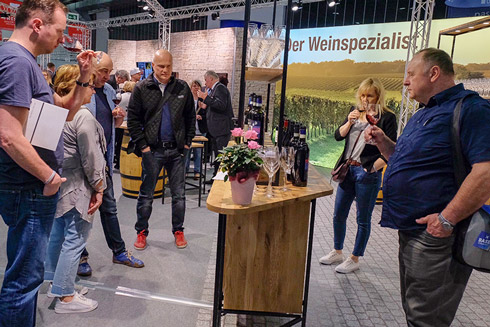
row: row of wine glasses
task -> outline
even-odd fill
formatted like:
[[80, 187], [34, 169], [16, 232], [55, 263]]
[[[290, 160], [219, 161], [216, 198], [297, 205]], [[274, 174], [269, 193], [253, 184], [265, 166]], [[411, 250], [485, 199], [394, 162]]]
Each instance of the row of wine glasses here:
[[290, 174], [294, 165], [295, 151], [294, 147], [283, 147], [280, 153], [277, 146], [272, 147], [264, 147], [259, 150], [259, 155], [263, 161], [263, 167], [268, 175], [269, 179], [266, 196], [269, 198], [273, 197], [272, 184], [272, 179], [281, 166], [285, 173], [283, 177], [284, 179], [283, 191], [288, 191], [288, 188], [286, 186], [286, 174]]

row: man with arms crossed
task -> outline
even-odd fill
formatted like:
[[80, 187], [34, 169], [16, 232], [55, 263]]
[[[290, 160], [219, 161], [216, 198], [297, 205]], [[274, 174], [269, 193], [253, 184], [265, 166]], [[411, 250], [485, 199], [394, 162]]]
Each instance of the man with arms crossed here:
[[144, 250], [147, 245], [146, 238], [148, 234], [148, 221], [151, 215], [154, 190], [160, 170], [165, 166], [169, 179], [169, 185], [172, 197], [172, 230], [177, 248], [184, 248], [188, 245], [184, 235], [185, 198], [184, 149], [189, 149], [195, 133], [195, 121], [194, 100], [187, 82], [172, 77], [172, 54], [166, 50], [161, 49], [155, 52], [152, 63], [153, 73], [135, 86], [128, 106], [128, 127], [132, 141], [135, 145], [135, 153], [142, 156], [142, 182], [137, 203], [137, 220], [135, 227], [137, 234], [137, 239], [133, 246], [138, 250]]
[[9, 227], [7, 242], [7, 262], [0, 298], [0, 326], [35, 326], [37, 293], [43, 279], [46, 248], [54, 217], [60, 184], [65, 180], [60, 177], [63, 155], [63, 139], [62, 134], [55, 152], [33, 147], [23, 134], [32, 98], [62, 106], [69, 109], [68, 120], [72, 119], [83, 102], [83, 88], [88, 86], [92, 65], [93, 51], [82, 52], [77, 58], [81, 74], [76, 86], [72, 92], [63, 98], [53, 94], [36, 62], [36, 56], [51, 53], [63, 40], [63, 32], [66, 26], [66, 7], [57, 0], [24, 0], [17, 11], [14, 31], [9, 41], [0, 47], [0, 148], [0, 215]]
[[[453, 65], [450, 57], [442, 50], [428, 48], [417, 53], [409, 63], [404, 84], [408, 89], [410, 96], [425, 106], [412, 117], [395, 145], [378, 127], [366, 133], [366, 140], [373, 138], [383, 156], [389, 160], [383, 183], [384, 196], [381, 226], [399, 229], [399, 263], [402, 305], [406, 314], [408, 326], [429, 327], [439, 327], [450, 326], [459, 305], [472, 270], [456, 262], [452, 256], [452, 247], [454, 242], [453, 227], [481, 207], [490, 196], [490, 144], [488, 140], [488, 131], [490, 124], [490, 104], [472, 91], [465, 90], [462, 84], [455, 85]], [[459, 189], [455, 183], [451, 144], [452, 117], [457, 101], [466, 96], [462, 106], [460, 124], [460, 136], [463, 155], [471, 167], [471, 171]]]

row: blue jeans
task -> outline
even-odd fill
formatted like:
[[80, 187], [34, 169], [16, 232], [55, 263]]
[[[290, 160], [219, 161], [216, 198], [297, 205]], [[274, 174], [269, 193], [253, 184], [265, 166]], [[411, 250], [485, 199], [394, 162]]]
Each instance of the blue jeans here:
[[43, 281], [44, 267], [46, 248], [51, 230], [56, 209], [58, 194], [47, 197], [42, 195], [44, 185], [38, 185], [34, 190], [10, 190], [0, 189], [0, 214], [5, 222], [9, 227], [7, 241], [7, 257], [8, 261], [0, 295], [0, 326], [4, 327], [9, 326], [35, 326], [37, 294], [39, 288]]
[[355, 256], [363, 256], [369, 238], [371, 227], [371, 218], [378, 192], [380, 187], [382, 172], [369, 173], [365, 172], [362, 166], [351, 166], [344, 181], [338, 185], [336, 196], [333, 221], [334, 233], [334, 248], [337, 250], [342, 250], [346, 232], [346, 222], [352, 202], [356, 199], [357, 215], [357, 222], [358, 226], [354, 248], [352, 254]]
[[183, 226], [185, 214], [185, 186], [184, 159], [182, 154], [176, 149], [169, 149], [159, 148], [159, 149], [143, 153], [142, 158], [142, 181], [137, 202], [137, 221], [134, 227], [138, 233], [144, 230], [145, 235], [148, 235], [148, 223], [152, 210], [153, 196], [159, 173], [164, 166], [166, 170], [169, 180], [169, 186], [172, 198], [172, 233], [179, 231], [183, 231]]
[[51, 233], [47, 249], [47, 255], [45, 265], [44, 280], [53, 280], [52, 293], [57, 296], [69, 296], [74, 295], [75, 291], [74, 287], [76, 275], [81, 254], [86, 244], [92, 224], [82, 218], [79, 212], [74, 208], [62, 216], [55, 219]]
[[194, 173], [200, 173], [201, 157], [202, 148], [191, 148], [193, 149], [186, 150], [185, 160], [186, 162], [185, 166], [186, 168], [185, 172], [189, 172], [191, 152], [192, 152], [193, 157], [194, 167], [193, 169]]

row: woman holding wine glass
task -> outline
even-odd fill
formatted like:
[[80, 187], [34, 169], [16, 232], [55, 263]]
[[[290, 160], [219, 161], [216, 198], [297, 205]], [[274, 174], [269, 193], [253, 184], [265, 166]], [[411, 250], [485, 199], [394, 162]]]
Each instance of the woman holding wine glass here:
[[[368, 78], [359, 85], [356, 97], [358, 107], [352, 107], [347, 117], [340, 127], [335, 132], [335, 137], [337, 141], [345, 140], [345, 146], [342, 154], [335, 166], [334, 170], [350, 158], [351, 164], [345, 178], [338, 186], [335, 202], [333, 222], [334, 234], [334, 249], [325, 256], [320, 259], [320, 263], [328, 265], [340, 263], [335, 270], [340, 273], [349, 273], [359, 269], [359, 257], [363, 256], [369, 238], [371, 226], [371, 217], [382, 176], [381, 170], [386, 164], [386, 160], [375, 145], [367, 144], [364, 139], [364, 130], [370, 126], [370, 121], [384, 131], [387, 136], [396, 141], [397, 126], [395, 114], [385, 106], [385, 89], [379, 80], [375, 78]], [[342, 253], [346, 231], [346, 222], [351, 205], [355, 198], [356, 202], [358, 227], [353, 252], [346, 260]]]

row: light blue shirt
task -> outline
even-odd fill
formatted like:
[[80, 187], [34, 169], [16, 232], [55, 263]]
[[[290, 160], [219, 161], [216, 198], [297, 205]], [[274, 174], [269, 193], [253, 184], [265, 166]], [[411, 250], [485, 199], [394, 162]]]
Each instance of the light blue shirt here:
[[[107, 154], [109, 170], [111, 177], [113, 173], [114, 159], [114, 146], [115, 140], [114, 142], [115, 132], [115, 118], [112, 121], [112, 127], [111, 140], [106, 140], [107, 148]], [[116, 93], [110, 84], [106, 83], [103, 91], [106, 96], [108, 103], [112, 111], [116, 107], [112, 100], [116, 97]], [[96, 118], [96, 103], [95, 94], [92, 94], [91, 101], [89, 104], [85, 105]]]

